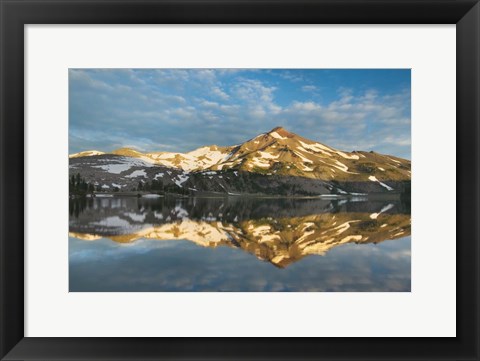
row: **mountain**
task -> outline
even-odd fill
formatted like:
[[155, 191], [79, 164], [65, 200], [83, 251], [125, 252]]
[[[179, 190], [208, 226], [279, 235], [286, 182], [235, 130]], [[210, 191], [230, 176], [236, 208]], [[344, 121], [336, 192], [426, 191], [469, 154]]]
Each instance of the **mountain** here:
[[108, 154], [96, 151], [85, 151], [70, 156], [70, 174], [80, 173], [88, 181], [106, 190], [117, 188], [121, 191], [130, 191], [138, 187], [138, 182], [160, 183], [169, 190], [183, 193], [202, 192], [241, 194], [310, 195], [367, 193], [399, 193], [410, 191], [411, 161], [388, 155], [362, 151], [344, 152], [315, 141], [310, 140], [288, 131], [281, 127], [276, 127], [269, 132], [261, 134], [239, 145], [227, 147], [221, 147], [214, 145], [202, 147], [187, 153], [154, 152], [144, 153], [128, 148], [121, 148]]
[[145, 198], [126, 197], [122, 198], [85, 199], [81, 200], [75, 199], [69, 201], [70, 211], [69, 230], [70, 236], [87, 241], [93, 241], [106, 238], [119, 243], [132, 243], [140, 239], [190, 241], [202, 247], [214, 248], [223, 246], [241, 249], [278, 267], [285, 267], [309, 255], [323, 255], [333, 248], [349, 243], [361, 244], [376, 243], [405, 237], [411, 234], [411, 217], [408, 209], [400, 202], [391, 201], [349, 202], [345, 200], [305, 199], [268, 199], [253, 197], [187, 198], [164, 197], [160, 202]]
[[[110, 154], [141, 159], [153, 164], [166, 166], [188, 171], [195, 171], [208, 169], [215, 165], [220, 164], [228, 158], [236, 147], [219, 147], [214, 145], [199, 148], [193, 151], [186, 153], [162, 152], [158, 152], [142, 153], [134, 149], [128, 148], [122, 148], [112, 151]], [[99, 155], [106, 153], [94, 150], [89, 150], [69, 155], [69, 158], [75, 158]]]
[[235, 148], [227, 159], [210, 167], [215, 170], [232, 169], [257, 173], [296, 176], [316, 179], [329, 180], [333, 179], [338, 180], [361, 181], [370, 180], [374, 177], [379, 179], [392, 180], [405, 180], [410, 179], [410, 161], [390, 156], [386, 156], [371, 152], [343, 152], [332, 148], [320, 143], [309, 140], [288, 131], [280, 126], [267, 133], [261, 134]]
[[106, 153], [99, 151], [95, 150], [92, 150], [88, 151], [84, 151], [77, 153], [76, 153], [69, 155], [69, 158], [73, 158], [86, 157], [88, 156], [101, 155]]
[[187, 171], [196, 171], [208, 169], [215, 165], [222, 163], [229, 157], [234, 148], [235, 147], [219, 147], [215, 145], [203, 147], [187, 153], [171, 153], [167, 152], [147, 153], [146, 155], [156, 163], [167, 166], [181, 169]]

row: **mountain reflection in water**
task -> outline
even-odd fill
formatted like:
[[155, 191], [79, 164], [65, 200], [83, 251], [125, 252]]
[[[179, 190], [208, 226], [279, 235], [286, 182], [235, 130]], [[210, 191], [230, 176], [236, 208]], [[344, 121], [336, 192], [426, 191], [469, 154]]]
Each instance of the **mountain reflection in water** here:
[[[368, 250], [368, 257], [378, 257], [379, 247], [371, 246], [387, 240], [396, 240], [387, 243], [398, 242], [399, 249], [395, 249], [396, 255], [401, 254], [402, 270], [390, 275], [385, 269], [369, 270], [376, 273], [373, 278], [395, 277], [394, 287], [372, 284], [368, 288], [369, 280], [358, 280], [359, 284], [348, 282], [351, 286], [334, 289], [342, 291], [360, 290], [367, 291], [410, 291], [410, 210], [408, 205], [397, 201], [367, 201], [355, 202], [344, 200], [298, 199], [271, 199], [234, 197], [226, 198], [176, 198], [170, 197], [151, 199], [126, 197], [90, 198], [70, 201], [70, 290], [141, 291], [183, 290], [198, 291], [255, 291], [259, 289], [247, 285], [247, 279], [227, 286], [202, 285], [204, 281], [192, 281], [182, 288], [158, 280], [135, 285], [135, 275], [123, 286], [109, 287], [107, 279], [103, 284], [89, 285], [81, 276], [94, 271], [85, 267], [86, 260], [78, 256], [80, 251], [95, 252], [95, 243], [104, 250], [106, 240], [118, 248], [127, 245], [141, 249], [144, 257], [150, 247], [157, 256], [152, 271], [166, 272], [165, 264], [174, 259], [173, 269], [195, 267], [208, 260], [216, 263], [216, 271], [221, 273], [228, 268], [240, 275], [245, 272], [245, 277], [259, 277], [272, 274], [270, 281], [284, 277], [281, 272], [287, 273], [297, 264], [316, 263], [309, 268], [320, 267], [317, 274], [310, 275], [311, 280], [298, 279], [299, 287], [292, 280], [288, 281], [288, 287], [275, 287], [281, 290], [331, 290], [321, 286], [323, 277], [357, 277], [344, 274], [352, 265], [344, 265], [349, 259], [343, 257], [335, 262], [336, 271], [330, 263], [328, 274], [322, 269], [334, 248], [345, 248], [345, 252], [351, 251], [350, 261], [354, 262]], [[116, 268], [129, 268], [132, 273], [137, 264], [127, 260], [112, 259]], [[262, 275], [246, 275], [245, 268], [257, 267], [252, 260], [262, 264]], [[148, 242], [151, 246], [144, 248], [147, 241], [164, 242], [169, 248], [168, 253]], [[219, 254], [214, 252], [205, 257], [202, 248], [226, 249]], [[196, 249], [203, 260], [186, 261]], [[109, 259], [96, 260], [91, 267], [102, 267]], [[172, 242], [178, 243], [178, 251], [172, 252]], [[244, 253], [239, 261], [238, 249]], [[237, 250], [235, 257], [228, 249]], [[199, 272], [207, 272], [208, 264]], [[271, 269], [263, 273], [266, 264]], [[388, 262], [396, 261], [387, 255]], [[108, 271], [102, 269], [105, 275], [108, 280]], [[213, 277], [210, 271], [205, 277]], [[80, 245], [77, 240], [93, 242], [84, 242]], [[195, 280], [202, 275], [195, 274]]]

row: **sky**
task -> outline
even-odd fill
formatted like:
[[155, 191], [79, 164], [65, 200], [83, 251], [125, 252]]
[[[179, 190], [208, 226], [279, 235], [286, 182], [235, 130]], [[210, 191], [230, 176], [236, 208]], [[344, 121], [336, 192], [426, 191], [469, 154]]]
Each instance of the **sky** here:
[[130, 147], [144, 152], [160, 151], [187, 152], [206, 145], [228, 146], [238, 144], [279, 126], [304, 137], [344, 151], [363, 150], [388, 154], [411, 159], [411, 81], [409, 69], [69, 69], [69, 154], [87, 150], [98, 150], [106, 152], [123, 147]]

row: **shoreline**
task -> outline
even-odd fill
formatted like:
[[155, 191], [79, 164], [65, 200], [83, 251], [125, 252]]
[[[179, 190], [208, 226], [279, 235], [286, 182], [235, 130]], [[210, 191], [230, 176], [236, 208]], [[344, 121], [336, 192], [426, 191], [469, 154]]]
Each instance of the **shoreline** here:
[[211, 192], [200, 192], [196, 194], [185, 195], [172, 193], [163, 194], [148, 192], [100, 192], [98, 193], [79, 195], [69, 194], [69, 199], [94, 198], [113, 198], [132, 197], [148, 199], [154, 199], [171, 197], [176, 198], [250, 198], [273, 199], [319, 199], [328, 201], [331, 200], [350, 200], [352, 199], [369, 201], [376, 200], [401, 200], [408, 193], [403, 193], [397, 192], [393, 193], [366, 193], [344, 194], [324, 194], [311, 196], [293, 195], [277, 195], [255, 194], [244, 193], [240, 194], [235, 193], [235, 194]]

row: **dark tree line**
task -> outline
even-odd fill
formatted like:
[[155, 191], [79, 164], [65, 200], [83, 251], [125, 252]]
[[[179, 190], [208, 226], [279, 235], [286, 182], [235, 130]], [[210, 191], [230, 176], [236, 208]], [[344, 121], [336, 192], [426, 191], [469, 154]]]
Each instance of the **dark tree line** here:
[[69, 179], [69, 192], [70, 194], [79, 195], [85, 195], [88, 193], [93, 193], [95, 190], [94, 184], [86, 182], [85, 179], [80, 176], [80, 173], [75, 174], [77, 175], [72, 175]]
[[140, 181], [135, 191], [144, 192], [167, 193], [187, 195], [191, 193], [188, 189], [179, 186], [175, 184], [168, 184], [164, 185], [162, 181], [153, 179], [151, 182], [145, 181], [147, 182]]
[[154, 179], [150, 182], [143, 182], [141, 181], [139, 182], [136, 190], [139, 191], [160, 191], [158, 192], [164, 191], [164, 186], [162, 181]]
[[72, 218], [73, 215], [76, 218], [87, 209], [91, 208], [93, 205], [93, 200], [92, 198], [82, 197], [77, 197], [69, 199], [69, 214]]

